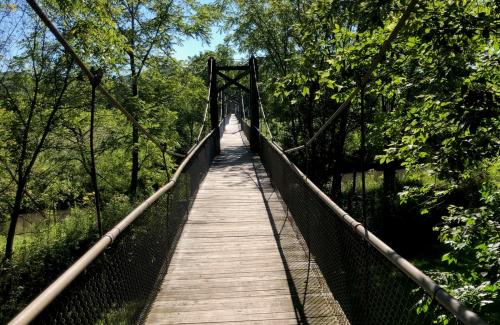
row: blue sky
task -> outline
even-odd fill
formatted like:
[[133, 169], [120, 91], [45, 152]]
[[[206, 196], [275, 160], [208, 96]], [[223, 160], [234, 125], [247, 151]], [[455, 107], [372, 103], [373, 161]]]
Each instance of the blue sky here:
[[219, 27], [213, 26], [211, 30], [211, 40], [210, 45], [204, 43], [200, 40], [190, 38], [184, 41], [182, 45], [178, 45], [174, 47], [174, 57], [179, 60], [185, 60], [201, 52], [209, 50], [213, 50], [220, 44], [224, 43], [224, 38], [227, 34], [219, 30]]
[[[219, 26], [214, 25], [211, 29], [210, 38], [210, 43], [203, 42], [200, 40], [191, 38], [185, 39], [181, 45], [176, 45], [173, 49], [174, 57], [179, 60], [187, 60], [188, 58], [198, 54], [201, 52], [209, 50], [213, 50], [220, 44], [224, 44], [224, 39], [228, 33]], [[8, 23], [13, 23], [15, 19], [11, 16], [11, 21], [2, 21], [0, 27], [5, 34], [9, 31], [12, 26], [7, 26]], [[198, 2], [206, 4], [211, 3], [214, 0], [201, 0]], [[235, 58], [237, 59], [242, 57], [242, 54], [236, 53]], [[4, 44], [0, 44], [0, 50], [6, 50], [2, 48]], [[9, 52], [13, 48], [9, 46], [7, 50]], [[4, 51], [0, 51], [3, 54], [9, 54]]]
[[[179, 60], [187, 60], [188, 58], [205, 51], [210, 50], [214, 50], [219, 44], [223, 44], [225, 36], [228, 34], [227, 32], [222, 30], [219, 26], [212, 26], [211, 31], [211, 37], [210, 44], [206, 44], [199, 40], [190, 38], [185, 40], [182, 45], [174, 46], [174, 57]], [[215, 2], [212, 0], [200, 0], [199, 2], [203, 4], [208, 4]], [[247, 55], [243, 55], [235, 51], [235, 59], [239, 59]]]

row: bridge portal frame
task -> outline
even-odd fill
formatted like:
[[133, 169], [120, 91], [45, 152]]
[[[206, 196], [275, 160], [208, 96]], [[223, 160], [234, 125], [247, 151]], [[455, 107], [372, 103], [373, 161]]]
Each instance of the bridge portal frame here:
[[[211, 128], [218, 132], [219, 116], [218, 98], [220, 93], [231, 86], [235, 86], [249, 94], [250, 101], [249, 102], [251, 126], [250, 139], [250, 147], [253, 153], [259, 153], [260, 149], [259, 126], [259, 121], [260, 117], [259, 110], [259, 95], [257, 86], [258, 74], [257, 59], [253, 56], [249, 60], [248, 65], [234, 66], [217, 66], [215, 58], [210, 57], [208, 61], [208, 70], [210, 86], [209, 89], [209, 102], [211, 122]], [[249, 74], [249, 87], [242, 84], [240, 80]], [[227, 71], [241, 71], [235, 77], [231, 77], [226, 74]], [[217, 81], [218, 77], [222, 78], [226, 82], [219, 87]], [[217, 155], [220, 153], [220, 141], [216, 146]]]

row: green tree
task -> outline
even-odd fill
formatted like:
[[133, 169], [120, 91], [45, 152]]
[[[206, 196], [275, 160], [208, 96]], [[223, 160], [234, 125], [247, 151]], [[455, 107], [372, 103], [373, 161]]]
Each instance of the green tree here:
[[[123, 49], [127, 56], [128, 75], [130, 88], [130, 94], [133, 102], [135, 97], [139, 97], [139, 85], [141, 81], [141, 76], [151, 57], [160, 51], [169, 54], [174, 44], [181, 41], [181, 37], [189, 36], [207, 39], [209, 26], [217, 16], [217, 12], [212, 6], [200, 4], [196, 1], [183, 1], [171, 0], [166, 2], [145, 0], [143, 1], [112, 1], [108, 7], [110, 16], [114, 21], [120, 33], [126, 40]], [[137, 191], [139, 167], [139, 130], [133, 125], [132, 130], [132, 158], [131, 179], [129, 192], [133, 197]], [[135, 118], [140, 121], [141, 113], [137, 107], [130, 107]]]
[[442, 258], [457, 270], [438, 273], [443, 282], [461, 298], [477, 310], [489, 315], [498, 307], [498, 294], [500, 286], [499, 260], [489, 256], [497, 254], [499, 221], [498, 216], [498, 187], [492, 180], [495, 174], [490, 168], [498, 161], [500, 150], [500, 113], [498, 99], [500, 94], [498, 86], [500, 79], [499, 61], [500, 57], [498, 35], [493, 33], [499, 17], [498, 5], [492, 1], [468, 3], [458, 1], [446, 2], [442, 1], [422, 7], [407, 32], [407, 42], [401, 43], [395, 51], [396, 69], [391, 70], [391, 81], [379, 89], [386, 94], [401, 94], [402, 106], [388, 115], [394, 122], [386, 124], [386, 133], [391, 136], [392, 142], [380, 157], [384, 162], [397, 159], [408, 169], [426, 170], [442, 182], [432, 182], [423, 187], [409, 187], [401, 194], [403, 199], [415, 197], [425, 197], [421, 213], [443, 213], [442, 223], [436, 228], [440, 233], [440, 238], [449, 250]]
[[[378, 66], [364, 92], [368, 150], [365, 168], [383, 168], [385, 193], [392, 199], [396, 190], [396, 168], [405, 168], [409, 174], [418, 171], [433, 175], [434, 181], [426, 181], [424, 186], [407, 186], [399, 195], [401, 202], [419, 201], [422, 213], [443, 217], [439, 226], [440, 238], [450, 252], [443, 258], [452, 264], [449, 268], [456, 277], [445, 281], [449, 288], [478, 310], [488, 315], [498, 304], [491, 304], [498, 296], [498, 260], [490, 258], [488, 251], [495, 252], [498, 240], [498, 220], [495, 206], [497, 189], [491, 187], [491, 166], [497, 163], [499, 154], [499, 78], [498, 5], [493, 1], [470, 2], [456, 1], [436, 1], [419, 5]], [[331, 0], [304, 1], [260, 1], [249, 3], [234, 1], [233, 25], [236, 29], [233, 39], [241, 48], [266, 55], [265, 61], [272, 62], [264, 88], [274, 91], [279, 102], [267, 99], [280, 110], [271, 109], [270, 117], [275, 119], [275, 129], [280, 131], [277, 137], [285, 147], [293, 147], [307, 141], [350, 94], [407, 6], [408, 1], [388, 1], [376, 2], [356, 1], [347, 3]], [[308, 150], [308, 154], [293, 156], [296, 162], [306, 168], [311, 179], [337, 199], [341, 188], [340, 173], [360, 169], [359, 137], [361, 122], [359, 95], [346, 114], [342, 115]], [[282, 59], [284, 49], [288, 49], [286, 60]], [[437, 271], [436, 278], [446, 273]], [[242, 14], [241, 25], [236, 19]], [[464, 264], [459, 269], [453, 264]], [[287, 68], [281, 68], [281, 60]]]
[[3, 73], [0, 83], [2, 95], [3, 127], [8, 131], [2, 133], [2, 162], [15, 184], [15, 192], [14, 201], [10, 209], [10, 222], [6, 242], [5, 257], [10, 260], [13, 250], [13, 245], [17, 221], [22, 210], [23, 201], [26, 195], [26, 188], [38, 158], [45, 146], [49, 134], [65, 106], [67, 91], [72, 81], [73, 61], [65, 55], [54, 50], [57, 45], [48, 37], [46, 29], [40, 23], [36, 21], [29, 25], [29, 35], [24, 41], [24, 51], [15, 58], [15, 69]]

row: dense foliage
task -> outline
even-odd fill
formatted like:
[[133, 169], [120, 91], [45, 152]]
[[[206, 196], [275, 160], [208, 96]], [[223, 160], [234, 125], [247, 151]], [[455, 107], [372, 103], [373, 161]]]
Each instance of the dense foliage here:
[[[350, 106], [310, 147], [289, 155], [317, 185], [383, 239], [400, 250], [454, 294], [491, 323], [500, 322], [500, 110], [500, 76], [499, 7], [497, 1], [437, 0], [419, 3], [371, 77]], [[284, 149], [295, 147], [308, 141], [360, 84], [360, 80], [410, 1], [404, 0], [363, 1], [311, 0], [221, 0], [208, 4], [192, 0], [152, 1], [84, 1], [44, 0], [41, 6], [88, 65], [104, 72], [103, 83], [150, 133], [172, 150], [186, 152], [195, 142], [202, 123], [207, 93], [207, 58], [214, 55], [220, 64], [230, 64], [235, 53], [231, 46], [258, 57], [261, 96], [274, 137]], [[91, 85], [74, 62], [24, 2], [0, 2], [0, 243], [5, 249], [0, 276], [0, 323], [7, 319], [31, 298], [29, 288], [42, 288], [96, 240], [95, 197], [91, 176], [89, 130]], [[166, 182], [178, 161], [170, 155], [165, 156], [102, 97], [97, 98], [95, 137], [96, 162], [105, 229], [109, 227], [141, 199]], [[211, 23], [224, 22], [231, 43], [181, 62], [172, 57], [172, 46], [189, 36], [207, 40]], [[367, 209], [362, 208], [359, 173], [367, 170]], [[245, 97], [231, 90], [225, 94], [229, 101], [238, 102]], [[362, 126], [366, 127], [366, 152], [361, 150]]]
[[[75, 63], [24, 1], [6, 3], [2, 1], [0, 9], [0, 53], [2, 62], [0, 68], [0, 239], [2, 257], [0, 264], [0, 322], [4, 323], [87, 249], [98, 238], [94, 189], [91, 179], [91, 159], [89, 147], [91, 94], [91, 85]], [[163, 2], [137, 1], [47, 1], [39, 2], [51, 19], [88, 66], [105, 72], [102, 83], [134, 116], [151, 134], [172, 151], [185, 152], [195, 143], [201, 125], [207, 95], [205, 73], [198, 71], [199, 61], [181, 62], [172, 58], [172, 46], [187, 36], [206, 38], [210, 24], [220, 11], [216, 5], [205, 5], [192, 1], [171, 1], [168, 7]], [[154, 144], [139, 134], [119, 111], [98, 94], [96, 108], [94, 146], [104, 232], [126, 215], [136, 203], [167, 182], [179, 159], [163, 153]]]
[[[341, 115], [305, 153], [294, 154], [295, 161], [305, 169], [313, 180], [357, 217], [362, 219], [358, 193], [345, 179], [347, 174], [361, 172], [363, 154], [360, 148], [360, 131], [364, 119], [367, 130], [367, 152], [365, 156], [365, 168], [384, 171], [379, 191], [374, 185], [369, 187], [368, 226], [389, 242], [419, 259], [427, 257], [426, 269], [453, 293], [492, 322], [499, 322], [500, 277], [499, 240], [500, 227], [498, 174], [500, 141], [500, 109], [498, 100], [500, 79], [499, 7], [496, 1], [443, 0], [419, 3], [362, 92], [365, 114], [361, 115], [361, 96], [356, 97], [348, 112]], [[265, 98], [272, 128], [285, 149], [306, 143], [357, 86], [383, 42], [392, 30], [410, 1], [356, 1], [346, 2], [331, 0], [297, 1], [260, 1], [233, 1], [230, 24], [235, 30], [232, 39], [241, 49], [265, 57], [261, 62], [261, 78], [268, 95], [273, 92], [275, 96]], [[395, 233], [402, 232], [394, 224], [416, 231], [397, 238]], [[443, 254], [442, 262], [428, 259], [436, 254]]]

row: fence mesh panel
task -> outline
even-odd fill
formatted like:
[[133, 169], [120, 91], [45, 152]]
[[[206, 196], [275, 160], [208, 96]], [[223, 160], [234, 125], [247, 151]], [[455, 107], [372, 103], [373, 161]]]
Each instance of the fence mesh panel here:
[[187, 213], [200, 184], [207, 172], [211, 162], [215, 155], [215, 139], [213, 133], [196, 152], [173, 187], [156, 201], [119, 236], [106, 252], [98, 257], [84, 273], [80, 274], [66, 290], [40, 314], [34, 323], [67, 324], [135, 324], [144, 321], [148, 307], [152, 301], [166, 272], [177, 241], [187, 217]]
[[[296, 237], [281, 229], [277, 236], [284, 256], [288, 263], [292, 262], [298, 251], [305, 248], [310, 256], [309, 264], [321, 273], [320, 277], [334, 298], [342, 308], [342, 312], [351, 324], [429, 324], [438, 323], [459, 324], [455, 318], [426, 294], [421, 288], [355, 232], [326, 204], [268, 141], [260, 136], [261, 159], [272, 182], [288, 212], [289, 223], [296, 232]], [[215, 154], [216, 139], [213, 134], [196, 152], [172, 189], [157, 200], [117, 238], [115, 242], [101, 255], [36, 319], [35, 323], [68, 324], [134, 324], [143, 322], [149, 307], [164, 277], [191, 204]], [[296, 290], [294, 304], [302, 306], [303, 319], [308, 323], [328, 323], [323, 297], [317, 297], [318, 290], [314, 291], [314, 275], [307, 269], [291, 267], [291, 282]], [[242, 123], [243, 132], [248, 136], [250, 130], [248, 124]]]
[[[354, 230], [338, 217], [332, 209], [322, 201], [297, 172], [289, 165], [263, 135], [260, 136], [261, 159], [274, 186], [287, 208], [298, 236], [309, 251], [313, 263], [317, 265], [333, 296], [338, 302], [347, 318], [351, 324], [459, 324], [458, 320], [429, 296], [419, 286], [372, 246], [361, 238]], [[279, 236], [285, 257], [298, 249], [284, 236]], [[294, 283], [310, 283], [308, 272], [296, 273]], [[296, 293], [305, 297], [310, 289], [305, 285]], [[246, 123], [242, 123], [242, 129], [248, 138], [250, 129]], [[301, 306], [306, 310], [311, 307], [311, 301], [309, 306]]]

